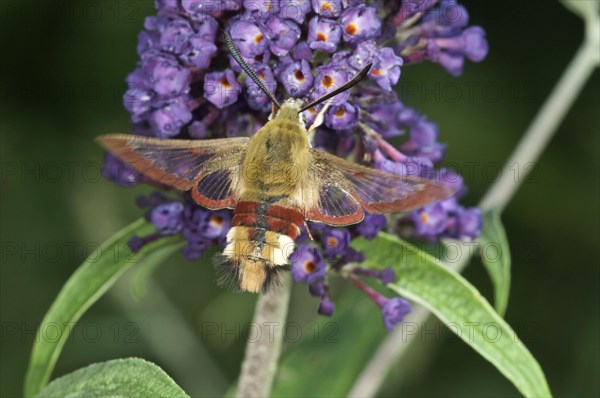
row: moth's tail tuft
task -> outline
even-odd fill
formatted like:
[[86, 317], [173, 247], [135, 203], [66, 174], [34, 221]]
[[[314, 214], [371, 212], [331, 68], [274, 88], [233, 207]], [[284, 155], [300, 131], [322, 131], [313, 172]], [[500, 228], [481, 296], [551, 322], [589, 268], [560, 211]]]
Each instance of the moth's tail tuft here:
[[238, 291], [240, 290], [239, 283], [240, 277], [239, 273], [240, 267], [239, 262], [221, 253], [217, 253], [214, 257], [214, 263], [216, 272], [217, 284], [222, 287], [232, 289]]
[[289, 257], [294, 249], [294, 241], [289, 236], [262, 228], [256, 228], [239, 225], [231, 228], [227, 235], [227, 244], [222, 254], [217, 255], [215, 261], [218, 277], [218, 284], [233, 287], [240, 291], [259, 292], [266, 292], [272, 284], [281, 284], [280, 272], [289, 270]]
[[256, 293], [260, 292], [265, 293], [273, 286], [281, 285], [282, 281], [281, 273], [289, 270], [289, 265], [275, 265], [261, 259], [257, 259], [249, 257], [243, 257], [233, 258], [220, 253], [215, 255], [215, 266], [217, 274], [217, 283], [221, 286], [239, 291], [246, 291]]

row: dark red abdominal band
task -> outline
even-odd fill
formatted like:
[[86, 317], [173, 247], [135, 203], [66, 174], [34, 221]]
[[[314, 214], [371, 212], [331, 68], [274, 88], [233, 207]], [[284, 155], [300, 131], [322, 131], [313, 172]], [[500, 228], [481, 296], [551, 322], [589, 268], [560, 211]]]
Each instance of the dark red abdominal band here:
[[293, 241], [301, 232], [299, 225], [304, 224], [304, 217], [300, 212], [294, 209], [271, 204], [271, 205], [259, 202], [241, 201], [236, 206], [234, 210], [234, 216], [232, 220], [232, 226], [241, 226], [250, 228], [250, 239], [252, 240], [257, 228], [264, 228], [270, 231], [289, 236]]

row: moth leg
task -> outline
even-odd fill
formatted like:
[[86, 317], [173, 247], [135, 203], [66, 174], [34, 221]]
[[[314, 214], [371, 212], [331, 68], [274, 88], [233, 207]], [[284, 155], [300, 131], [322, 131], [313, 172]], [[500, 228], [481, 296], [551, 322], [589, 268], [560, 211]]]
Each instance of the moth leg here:
[[328, 109], [332, 103], [329, 101], [324, 104], [324, 105], [322, 109], [320, 110], [315, 119], [307, 131], [308, 135], [309, 142], [312, 142], [314, 137], [314, 132], [318, 127], [322, 125], [324, 121], [324, 117], [325, 113]]
[[271, 114], [269, 116], [268, 120], [272, 120], [275, 116], [279, 108], [273, 103], [270, 105], [272, 105], [271, 110]]
[[314, 238], [311, 233], [308, 225], [305, 219], [304, 221], [304, 226], [310, 239], [310, 240], [314, 241]]

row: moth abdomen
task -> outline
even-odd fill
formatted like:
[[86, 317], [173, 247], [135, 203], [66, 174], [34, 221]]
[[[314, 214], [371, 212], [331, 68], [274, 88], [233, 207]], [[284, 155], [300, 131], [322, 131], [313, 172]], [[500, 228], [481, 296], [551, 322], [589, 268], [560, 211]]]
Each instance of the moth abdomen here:
[[268, 202], [260, 202], [240, 201], [235, 209], [231, 228], [227, 235], [227, 245], [223, 253], [216, 257], [216, 266], [220, 284], [232, 285], [243, 291], [258, 292], [267, 290], [269, 286], [279, 280], [278, 274], [282, 271], [289, 269], [289, 258], [295, 248], [294, 240], [300, 233], [299, 223], [303, 222], [303, 217], [299, 211], [281, 206], [273, 205]]

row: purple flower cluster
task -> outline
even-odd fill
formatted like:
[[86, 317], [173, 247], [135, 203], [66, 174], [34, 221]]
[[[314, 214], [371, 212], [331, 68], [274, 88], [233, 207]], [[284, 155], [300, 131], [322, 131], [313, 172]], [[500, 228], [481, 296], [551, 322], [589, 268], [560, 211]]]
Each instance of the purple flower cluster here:
[[[308, 284], [311, 295], [320, 297], [321, 303], [319, 309], [320, 314], [329, 315], [333, 313], [334, 306], [328, 295], [328, 282], [327, 273], [328, 269], [337, 272], [351, 263], [355, 264], [364, 261], [364, 255], [350, 247], [350, 242], [354, 237], [362, 236], [368, 239], [374, 238], [378, 232], [385, 228], [387, 223], [384, 215], [368, 215], [362, 222], [348, 228], [333, 228], [323, 224], [309, 223], [309, 228], [319, 246], [311, 246], [306, 235], [302, 235], [298, 240], [297, 248], [290, 258], [292, 262], [291, 273], [295, 282], [302, 282]], [[353, 274], [378, 279], [384, 284], [392, 282], [395, 278], [395, 273], [392, 269], [376, 270], [366, 269], [354, 266], [346, 270]]]
[[392, 23], [396, 30], [396, 38], [398, 38], [396, 49], [406, 62], [411, 63], [429, 60], [438, 63], [454, 76], [458, 76], [462, 73], [465, 57], [474, 62], [478, 62], [484, 59], [488, 51], [488, 44], [485, 38], [485, 32], [481, 27], [477, 26], [468, 27], [469, 17], [467, 9], [455, 0], [413, 0], [409, 1], [402, 1], [402, 5], [393, 18]]
[[[483, 29], [476, 26], [469, 27], [467, 10], [454, 0], [156, 0], [157, 16], [146, 17], [137, 48], [140, 59], [137, 67], [126, 79], [129, 87], [123, 99], [137, 133], [162, 138], [215, 138], [251, 135], [267, 121], [271, 102], [244, 73], [226, 49], [220, 31], [225, 30], [230, 33], [243, 58], [276, 96], [313, 100], [344, 84], [369, 63], [373, 64], [367, 80], [348, 92], [336, 96], [325, 113], [324, 122], [315, 135], [313, 145], [344, 157], [352, 154], [355, 159], [372, 159], [373, 167], [397, 174], [441, 178], [460, 189], [456, 196], [408, 214], [400, 221], [412, 235], [434, 241], [441, 238], [474, 239], [479, 233], [481, 218], [478, 210], [464, 208], [457, 201], [466, 190], [459, 176], [433, 166], [444, 157], [445, 145], [439, 142], [437, 126], [415, 110], [402, 105], [393, 89], [404, 66], [427, 60], [438, 63], [453, 75], [461, 74], [465, 58], [477, 62], [486, 57], [487, 45]], [[368, 214], [364, 221], [352, 227], [337, 229], [315, 224], [311, 228], [318, 245], [312, 246], [300, 240], [293, 258], [292, 274], [295, 280], [307, 283], [312, 294], [321, 298], [319, 313], [332, 314], [334, 306], [328, 295], [327, 270], [340, 271], [347, 263], [361, 263], [361, 255], [350, 248], [350, 241], [360, 235], [370, 240], [387, 225], [386, 217]], [[162, 235], [181, 234], [188, 243], [182, 252], [190, 259], [197, 258], [209, 247], [223, 242], [231, 221], [231, 212], [204, 210], [186, 196], [183, 200], [166, 199], [158, 194], [140, 201], [140, 205], [148, 210], [147, 217], [157, 228], [156, 234], [131, 240], [134, 249]], [[145, 178], [112, 156], [106, 155], [104, 175], [122, 186], [131, 186]], [[395, 299], [378, 299], [388, 328], [408, 311], [408, 305]], [[376, 278], [386, 284], [395, 278], [389, 270], [376, 272], [353, 267], [349, 275]], [[399, 135], [405, 139], [398, 149], [386, 140]], [[321, 109], [321, 105], [306, 112], [309, 125]]]

